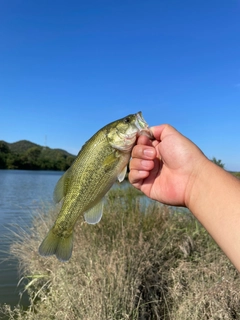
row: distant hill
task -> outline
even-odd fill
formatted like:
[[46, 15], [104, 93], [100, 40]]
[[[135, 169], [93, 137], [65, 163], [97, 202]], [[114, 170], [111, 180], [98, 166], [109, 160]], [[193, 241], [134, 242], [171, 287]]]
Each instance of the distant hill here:
[[10, 151], [17, 154], [21, 154], [25, 152], [29, 149], [33, 147], [38, 147], [42, 148], [41, 146], [32, 142], [25, 140], [20, 140], [20, 141], [12, 143], [8, 143], [4, 141], [0, 141], [0, 143], [4, 143], [9, 147]]
[[44, 150], [48, 150], [51, 152], [59, 152], [67, 156], [71, 156], [76, 157], [64, 150], [60, 149], [52, 149], [48, 147], [44, 147], [34, 143], [27, 140], [20, 140], [20, 141], [12, 143], [8, 143], [4, 141], [0, 141], [0, 145], [1, 143], [5, 143], [8, 146], [11, 151], [11, 152], [20, 154], [25, 152], [29, 149], [34, 147], [38, 147], [43, 149]]
[[10, 143], [0, 140], [0, 169], [5, 169], [44, 170], [60, 170], [64, 171], [68, 169], [76, 157], [64, 150], [58, 149], [52, 149], [48, 147], [44, 147], [34, 143], [26, 140], [22, 140], [17, 142]]

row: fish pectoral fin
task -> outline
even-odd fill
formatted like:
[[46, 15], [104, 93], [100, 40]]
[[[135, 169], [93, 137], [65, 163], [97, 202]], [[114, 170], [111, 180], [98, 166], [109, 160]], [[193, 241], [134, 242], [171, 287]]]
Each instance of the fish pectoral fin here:
[[113, 152], [106, 157], [103, 163], [103, 165], [106, 171], [112, 168], [116, 163], [117, 161], [118, 163], [118, 156], [117, 158], [116, 153], [115, 151]]
[[89, 224], [95, 224], [99, 222], [101, 220], [103, 212], [103, 202], [102, 200], [93, 207], [84, 213], [84, 217], [86, 222]]
[[55, 203], [59, 203], [66, 195], [70, 184], [71, 174], [71, 168], [69, 168], [62, 176], [58, 181], [55, 187], [54, 192], [53, 198]]
[[121, 173], [117, 176], [119, 177], [117, 177], [119, 182], [122, 182], [125, 178], [127, 171], [127, 166], [125, 166]]

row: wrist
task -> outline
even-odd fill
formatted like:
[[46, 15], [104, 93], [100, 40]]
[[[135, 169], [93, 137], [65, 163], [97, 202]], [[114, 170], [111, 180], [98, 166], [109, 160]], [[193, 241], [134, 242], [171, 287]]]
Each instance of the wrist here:
[[186, 207], [190, 209], [191, 211], [194, 210], [195, 205], [197, 205], [197, 201], [200, 195], [204, 194], [204, 190], [208, 191], [207, 190], [208, 180], [210, 177], [212, 173], [212, 169], [211, 168], [213, 164], [203, 153], [200, 158], [197, 160], [195, 159], [194, 163], [194, 167], [191, 173], [186, 187], [185, 196], [185, 203]]

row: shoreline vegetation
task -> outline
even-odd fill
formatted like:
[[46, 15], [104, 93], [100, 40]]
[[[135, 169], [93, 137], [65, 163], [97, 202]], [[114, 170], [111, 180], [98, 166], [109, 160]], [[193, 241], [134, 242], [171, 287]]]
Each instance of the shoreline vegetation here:
[[26, 140], [22, 140], [14, 143], [8, 143], [4, 141], [0, 141], [0, 169], [7, 169], [30, 170], [51, 170], [66, 171], [77, 157], [69, 153], [64, 150], [58, 149], [52, 149], [48, 147], [44, 147], [31, 142]]
[[56, 208], [44, 213], [44, 211], [35, 214], [31, 226], [15, 231], [16, 238], [11, 247], [11, 254], [18, 259], [22, 278], [27, 282], [25, 289], [29, 296], [30, 304], [27, 310], [23, 310], [20, 305], [11, 308], [9, 305], [2, 305], [0, 311], [8, 319], [45, 319], [124, 320], [157, 320], [240, 319], [240, 280], [238, 272], [204, 229], [190, 213], [183, 213], [156, 202], [142, 203], [142, 194], [132, 187], [124, 189], [113, 189], [107, 194], [103, 217], [100, 223], [94, 226], [78, 221], [75, 230], [73, 257], [66, 263], [61, 263], [54, 257], [44, 258], [39, 256], [37, 251], [40, 243], [54, 220], [57, 213]]
[[[52, 149], [48, 147], [41, 146], [26, 140], [22, 140], [14, 143], [8, 143], [4, 141], [0, 140], [0, 169], [25, 170], [43, 170], [66, 171], [70, 167], [74, 160], [75, 160], [76, 156], [71, 154], [64, 150], [60, 149]], [[213, 157], [212, 161], [216, 164], [223, 168], [225, 166], [222, 161], [217, 159]], [[236, 177], [240, 179], [240, 172], [228, 171]]]

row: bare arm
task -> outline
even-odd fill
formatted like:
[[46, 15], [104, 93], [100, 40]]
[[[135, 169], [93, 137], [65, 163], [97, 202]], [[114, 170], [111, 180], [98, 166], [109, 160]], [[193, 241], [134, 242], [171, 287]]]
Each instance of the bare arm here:
[[129, 181], [137, 188], [144, 192], [148, 197], [170, 205], [187, 206], [190, 210], [208, 231], [225, 253], [240, 271], [240, 181], [208, 160], [197, 146], [169, 125], [162, 125], [151, 128], [156, 140], [150, 141], [147, 137], [143, 136], [139, 137], [138, 142], [132, 152], [132, 159], [130, 165]]
[[236, 267], [240, 272], [240, 181], [224, 170], [214, 164], [210, 161], [207, 161], [203, 169], [193, 181], [189, 188], [187, 198], [187, 206], [196, 217], [208, 231]]

